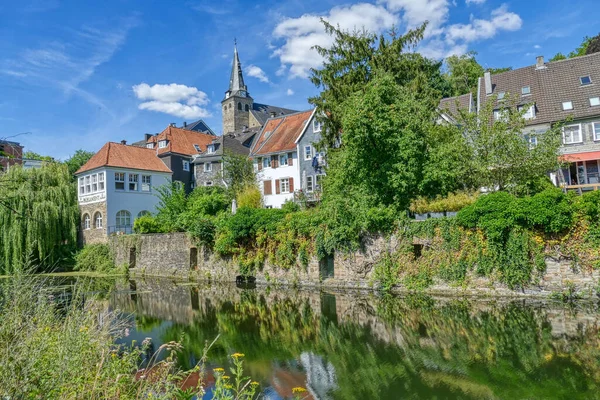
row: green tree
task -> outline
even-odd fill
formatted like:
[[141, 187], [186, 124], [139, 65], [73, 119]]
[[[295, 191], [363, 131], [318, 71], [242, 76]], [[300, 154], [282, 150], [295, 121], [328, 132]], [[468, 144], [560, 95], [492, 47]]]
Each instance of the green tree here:
[[37, 153], [30, 151], [25, 151], [27, 152], [23, 153], [23, 158], [26, 159], [37, 160], [49, 162], [53, 162], [56, 160], [52, 157], [48, 156], [43, 156]]
[[0, 245], [0, 273], [13, 273], [20, 270], [27, 264], [35, 265], [47, 270], [58, 267], [69, 260], [77, 245], [77, 230], [79, 219], [76, 191], [66, 166], [58, 163], [50, 163], [39, 169], [25, 170], [21, 168], [11, 168], [8, 173], [0, 175]]
[[256, 180], [252, 161], [247, 156], [226, 151], [223, 157], [223, 179], [226, 183], [231, 194], [231, 197], [234, 198], [247, 187], [256, 185]]
[[184, 185], [178, 182], [172, 182], [171, 184], [160, 186], [157, 189], [159, 200], [159, 204], [157, 207], [157, 211], [156, 220], [165, 232], [170, 232], [184, 230], [178, 223], [179, 216], [187, 210], [187, 197], [185, 191]]
[[65, 164], [67, 165], [69, 172], [74, 177], [75, 172], [89, 160], [95, 153], [79, 149], [72, 156], [65, 160]]
[[323, 118], [324, 125], [322, 145], [333, 148], [339, 139], [338, 135], [342, 127], [343, 109], [345, 101], [354, 94], [361, 91], [373, 78], [376, 73], [388, 73], [396, 85], [409, 87], [417, 100], [429, 102], [435, 108], [439, 99], [452, 93], [441, 72], [441, 63], [427, 59], [417, 53], [407, 51], [414, 49], [423, 36], [426, 24], [401, 36], [395, 31], [379, 36], [364, 31], [356, 32], [346, 32], [324, 21], [326, 33], [333, 37], [333, 46], [315, 46], [316, 51], [324, 58], [323, 68], [311, 70], [311, 81], [321, 90], [319, 95], [309, 99], [310, 103], [317, 107], [328, 118]]
[[561, 141], [561, 126], [558, 124], [545, 132], [528, 135], [524, 134], [526, 121], [523, 116], [530, 105], [524, 105], [519, 111], [517, 98], [505, 98], [502, 109], [495, 115], [496, 100], [492, 99], [484, 104], [478, 115], [461, 111], [459, 117], [459, 123], [452, 127], [465, 136], [463, 159], [466, 163], [462, 168], [472, 178], [468, 181], [473, 188], [484, 187], [493, 190], [506, 190], [518, 192], [545, 177], [548, 172], [557, 170], [559, 166], [558, 158]]
[[454, 55], [447, 58], [446, 61], [448, 71], [445, 76], [452, 88], [452, 95], [457, 96], [469, 93], [474, 93], [477, 87], [478, 80], [484, 73], [484, 68], [479, 64], [475, 58], [477, 53], [473, 51], [460, 56]]
[[[592, 37], [585, 36], [579, 46], [565, 56], [564, 54], [560, 52], [550, 59], [550, 61], [556, 61], [578, 57], [593, 53], [594, 52], [600, 51], [600, 33], [598, 36]], [[592, 47], [590, 48], [591, 43]]]

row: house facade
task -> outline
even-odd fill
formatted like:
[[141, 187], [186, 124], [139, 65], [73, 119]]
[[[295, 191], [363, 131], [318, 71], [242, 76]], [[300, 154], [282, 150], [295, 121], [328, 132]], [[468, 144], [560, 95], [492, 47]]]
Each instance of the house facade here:
[[22, 165], [23, 147], [19, 143], [11, 141], [0, 140], [0, 172], [5, 172], [9, 170], [11, 166], [18, 165]]
[[325, 175], [326, 163], [325, 152], [317, 150], [317, 145], [321, 139], [322, 123], [318, 120], [314, 110], [303, 132], [296, 140], [297, 149], [299, 156], [299, 167], [300, 185], [297, 189], [301, 190], [302, 200], [309, 202], [314, 202], [320, 200], [321, 188], [321, 178]]
[[489, 101], [494, 101], [494, 118], [501, 118], [504, 107], [503, 100], [507, 96], [517, 97], [517, 106], [525, 108], [526, 127], [523, 133], [525, 137], [534, 146], [537, 142], [536, 136], [546, 131], [556, 124], [564, 123], [562, 130], [561, 160], [568, 162], [568, 167], [550, 175], [555, 184], [568, 189], [591, 190], [600, 185], [600, 52], [589, 55], [552, 62], [544, 62], [543, 57], [538, 57], [534, 65], [493, 75], [487, 73], [479, 79], [477, 98], [477, 112]]
[[109, 142], [102, 147], [93, 157], [76, 172], [78, 196], [81, 220], [81, 240], [85, 244], [104, 242], [109, 235], [131, 233], [135, 219], [146, 214], [155, 213], [159, 200], [157, 196], [156, 187], [171, 183], [172, 171], [158, 158], [153, 150], [124, 144]]
[[317, 178], [323, 174], [322, 165], [316, 172], [313, 163], [314, 158], [320, 159], [315, 149], [314, 144], [319, 141], [320, 124], [315, 127], [312, 122], [314, 118], [314, 109], [302, 112], [273, 118], [268, 120], [262, 130], [257, 136], [251, 149], [250, 156], [253, 160], [259, 187], [263, 196], [264, 206], [268, 208], [281, 208], [286, 201], [294, 201], [299, 192], [314, 192], [317, 188]]

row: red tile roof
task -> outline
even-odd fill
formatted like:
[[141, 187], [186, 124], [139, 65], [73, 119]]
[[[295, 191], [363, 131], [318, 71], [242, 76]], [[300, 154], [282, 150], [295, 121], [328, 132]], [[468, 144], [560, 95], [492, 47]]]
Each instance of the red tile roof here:
[[156, 143], [162, 140], [167, 140], [167, 147], [163, 148], [160, 148], [155, 144], [155, 149], [159, 155], [167, 153], [174, 153], [192, 156], [192, 155], [199, 154], [194, 145], [198, 145], [203, 153], [204, 151], [205, 153], [207, 145], [211, 143], [216, 137], [212, 135], [206, 134], [199, 132], [169, 126], [159, 134], [150, 138], [147, 143]]
[[262, 155], [286, 151], [291, 151], [296, 149], [295, 141], [301, 135], [313, 112], [313, 110], [306, 111], [269, 119], [266, 123], [255, 142], [250, 155]]
[[108, 142], [85, 164], [74, 174], [78, 174], [101, 167], [118, 167], [142, 170], [171, 173], [172, 171], [165, 165], [161, 159], [157, 157], [155, 150], [146, 148], [126, 145], [112, 142]]

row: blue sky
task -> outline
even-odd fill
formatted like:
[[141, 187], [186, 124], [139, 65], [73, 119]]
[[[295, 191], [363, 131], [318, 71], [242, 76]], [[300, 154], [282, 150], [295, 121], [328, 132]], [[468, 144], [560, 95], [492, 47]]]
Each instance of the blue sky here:
[[393, 26], [403, 31], [426, 20], [430, 21], [426, 39], [420, 46], [419, 51], [435, 59], [475, 49], [481, 64], [492, 67], [533, 65], [536, 54], [549, 58], [559, 51], [566, 53], [578, 46], [585, 35], [593, 36], [600, 32], [600, 20], [596, 0], [549, 1], [545, 0], [385, 0], [342, 2], [328, 0], [258, 1], [224, 0], [220, 1], [178, 0], [169, 1], [125, 0], [85, 1], [75, 0], [1, 0], [0, 5], [0, 137], [20, 141], [29, 150], [63, 159], [79, 148], [96, 151], [107, 141], [140, 140], [145, 132], [158, 133], [170, 122], [192, 121], [202, 117], [217, 133], [221, 131], [220, 102], [228, 85], [234, 38], [236, 38], [248, 88], [255, 101], [300, 110], [309, 108], [306, 98], [317, 92], [307, 78], [308, 68], [319, 65], [320, 59], [309, 47], [315, 44], [327, 45], [329, 38], [323, 34], [318, 18], [323, 17], [347, 29], [364, 27], [372, 31], [381, 31]]

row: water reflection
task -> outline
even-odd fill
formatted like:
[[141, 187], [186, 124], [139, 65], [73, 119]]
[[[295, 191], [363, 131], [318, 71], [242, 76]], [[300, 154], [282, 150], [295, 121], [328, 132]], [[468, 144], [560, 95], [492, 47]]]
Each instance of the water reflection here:
[[211, 361], [222, 366], [228, 363], [227, 355], [237, 351], [245, 354], [247, 373], [261, 383], [266, 397], [272, 399], [289, 398], [295, 386], [307, 387], [312, 399], [376, 399], [425, 398], [448, 399], [535, 398], [599, 398], [600, 366], [600, 339], [596, 304], [580, 304], [569, 309], [555, 303], [530, 300], [507, 301], [446, 299], [417, 296], [403, 298], [378, 296], [372, 293], [325, 293], [306, 291], [237, 288], [233, 285], [179, 285], [165, 280], [147, 281], [138, 280], [124, 285], [112, 295], [111, 306], [135, 315], [136, 329], [132, 336], [139, 341], [150, 335], [157, 344], [171, 340], [182, 341], [187, 352], [180, 355], [180, 363], [189, 367], [198, 362], [206, 342], [220, 336], [210, 353]]

